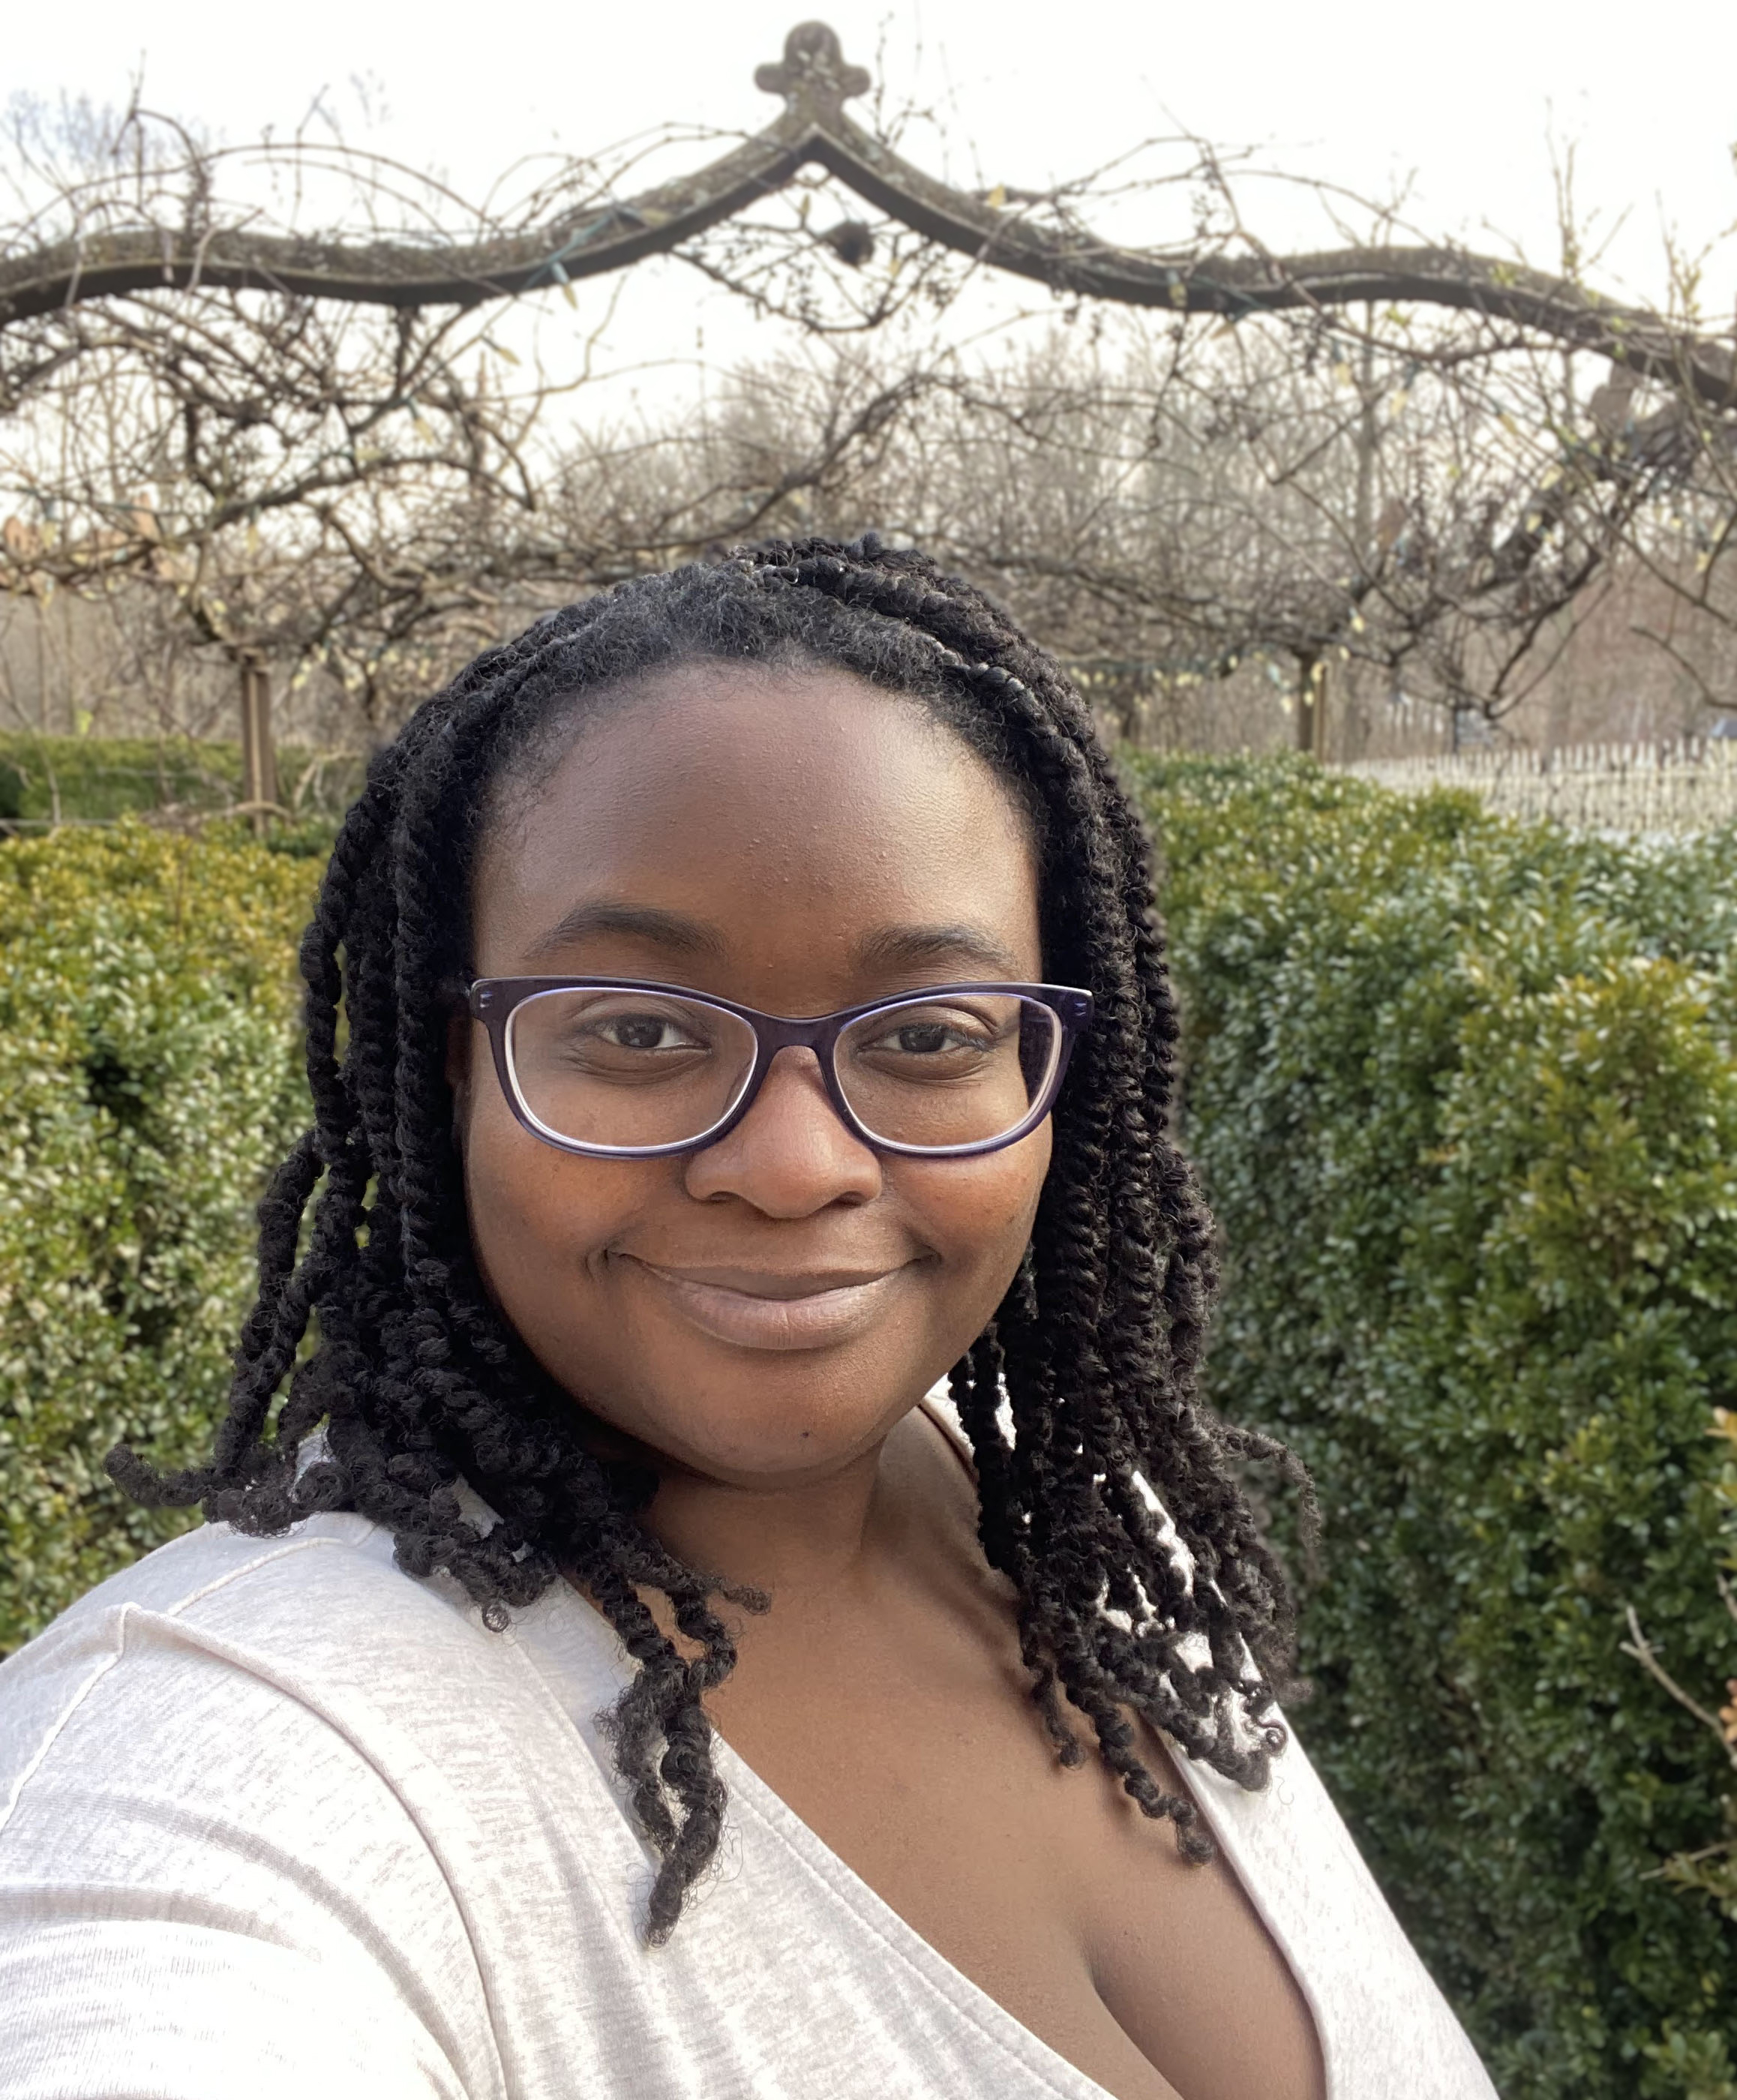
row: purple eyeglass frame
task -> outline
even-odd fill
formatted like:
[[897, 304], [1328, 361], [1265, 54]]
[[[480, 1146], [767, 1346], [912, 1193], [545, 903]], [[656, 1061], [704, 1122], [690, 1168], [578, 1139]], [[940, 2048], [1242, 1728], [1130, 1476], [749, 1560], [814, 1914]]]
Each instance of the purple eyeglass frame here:
[[[703, 991], [653, 981], [581, 975], [477, 978], [467, 986], [468, 1011], [487, 1030], [499, 1083], [514, 1117], [530, 1134], [553, 1147], [580, 1156], [617, 1159], [644, 1159], [694, 1153], [721, 1140], [747, 1115], [778, 1051], [803, 1047], [814, 1052], [833, 1110], [852, 1134], [878, 1153], [931, 1158], [977, 1156], [1006, 1148], [1029, 1134], [1048, 1114], [1059, 1092], [1076, 1040], [1092, 1025], [1092, 994], [1073, 987], [998, 982], [954, 982], [915, 989], [825, 1015], [807, 1018], [774, 1016]], [[522, 1101], [513, 1078], [507, 1039], [510, 1014], [524, 1000], [545, 991], [589, 989], [644, 992], [689, 999], [734, 1015], [752, 1026], [756, 1042], [754, 1060], [738, 1099], [720, 1121], [694, 1138], [649, 1147], [607, 1147], [560, 1137], [537, 1123]], [[1018, 995], [1054, 1011], [1062, 1028], [1061, 1044], [1051, 1075], [1018, 1126], [994, 1138], [946, 1148], [896, 1144], [870, 1132], [850, 1109], [837, 1079], [835, 1054], [839, 1037], [853, 1021], [879, 1010], [925, 1004], [950, 995]]]

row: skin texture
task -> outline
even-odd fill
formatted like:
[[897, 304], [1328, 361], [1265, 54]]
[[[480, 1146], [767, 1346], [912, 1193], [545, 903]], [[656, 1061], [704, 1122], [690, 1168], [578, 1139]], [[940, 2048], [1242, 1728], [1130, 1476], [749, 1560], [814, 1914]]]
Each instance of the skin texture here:
[[[983, 1158], [932, 1162], [876, 1155], [838, 1122], [810, 1052], [782, 1052], [752, 1110], [725, 1140], [687, 1158], [616, 1162], [567, 1156], [522, 1129], [501, 1096], [480, 1026], [455, 1021], [449, 1057], [474, 1245], [488, 1289], [540, 1361], [588, 1412], [601, 1448], [648, 1452], [662, 1476], [650, 1526], [688, 1561], [770, 1592], [771, 1612], [743, 1622], [738, 1670], [708, 1701], [721, 1734], [848, 1864], [949, 1961], [1120, 2100], [1316, 2100], [1324, 2086], [1314, 2028], [1294, 1983], [1227, 1866], [1188, 1867], [1096, 1763], [1062, 1771], [1033, 1714], [1009, 1588], [983, 1561], [968, 1473], [917, 1402], [983, 1328], [1017, 1271], [1049, 1161], [1049, 1127]], [[777, 1013], [813, 1014], [950, 980], [1043, 978], [1035, 862], [1021, 813], [984, 762], [915, 706], [838, 673], [699, 664], [662, 674], [588, 725], [546, 778], [505, 799], [485, 840], [474, 896], [474, 965], [481, 975], [597, 973], [681, 984]], [[1175, 1785], [1156, 1738], [1146, 1749], [1160, 1780]]]

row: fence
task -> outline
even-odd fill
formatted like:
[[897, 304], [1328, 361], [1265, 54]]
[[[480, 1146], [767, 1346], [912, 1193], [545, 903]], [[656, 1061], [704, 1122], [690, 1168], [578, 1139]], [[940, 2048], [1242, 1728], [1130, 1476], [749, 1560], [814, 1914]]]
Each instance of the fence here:
[[1737, 739], [1686, 739], [1664, 743], [1593, 743], [1547, 752], [1514, 748], [1356, 763], [1342, 770], [1402, 792], [1421, 792], [1436, 786], [1459, 787], [1479, 794], [1497, 813], [1525, 818], [1553, 818], [1572, 828], [1633, 834], [1692, 832], [1737, 817]]
[[[180, 825], [258, 806], [248, 798], [246, 757], [237, 744], [178, 737], [147, 738], [65, 737], [0, 730], [0, 836], [112, 822], [125, 814]], [[367, 758], [361, 753], [284, 746], [276, 752], [276, 805], [289, 819], [332, 819], [342, 813], [362, 786]]]

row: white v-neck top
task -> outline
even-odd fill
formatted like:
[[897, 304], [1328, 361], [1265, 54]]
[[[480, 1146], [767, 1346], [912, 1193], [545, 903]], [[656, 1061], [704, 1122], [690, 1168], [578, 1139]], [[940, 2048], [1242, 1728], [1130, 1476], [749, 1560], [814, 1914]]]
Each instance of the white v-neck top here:
[[[0, 2097], [14, 2100], [1104, 2100], [1101, 2091], [927, 1945], [723, 1745], [716, 1751], [730, 1800], [721, 1860], [666, 1947], [646, 1950], [636, 1931], [652, 1871], [596, 1727], [631, 1670], [607, 1624], [564, 1585], [494, 1635], [450, 1582], [412, 1581], [393, 1565], [390, 1537], [361, 1517], [333, 1515], [266, 1542], [209, 1527], [167, 1546], [90, 1594], [0, 1670]], [[1177, 1759], [1231, 1861], [1304, 1989], [1322, 2036], [1331, 2100], [1491, 2100], [1493, 2088], [1376, 1889], [1301, 1750], [1293, 1743], [1258, 1796]]]

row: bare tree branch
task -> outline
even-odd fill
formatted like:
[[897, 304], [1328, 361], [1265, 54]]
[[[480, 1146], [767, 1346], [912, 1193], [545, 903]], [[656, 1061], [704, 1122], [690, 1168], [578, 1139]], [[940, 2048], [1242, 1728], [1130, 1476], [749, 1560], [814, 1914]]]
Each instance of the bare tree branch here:
[[[1737, 1740], [1722, 1722], [1679, 1686], [1662, 1665], [1641, 1628], [1633, 1605], [1624, 1608], [1632, 1639], [1619, 1644], [1620, 1651], [1639, 1662], [1670, 1696], [1718, 1739], [1733, 1769], [1737, 1769]], [[1721, 1593], [1735, 1619], [1737, 1608], [1727, 1584], [1720, 1577]]]

